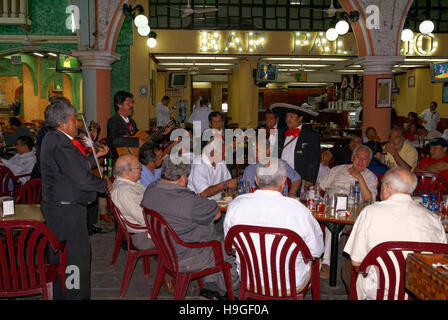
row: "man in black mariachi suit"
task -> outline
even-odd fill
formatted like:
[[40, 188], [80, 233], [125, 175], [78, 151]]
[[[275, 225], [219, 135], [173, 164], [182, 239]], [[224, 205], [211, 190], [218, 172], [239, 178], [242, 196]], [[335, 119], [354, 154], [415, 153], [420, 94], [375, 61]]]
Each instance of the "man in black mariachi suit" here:
[[[71, 272], [67, 277], [72, 274], [76, 277], [79, 273], [79, 281], [75, 278], [71, 286], [66, 286], [65, 296], [62, 295], [60, 280], [55, 281], [54, 294], [55, 299], [90, 299], [90, 244], [87, 226], [87, 205], [95, 200], [98, 192], [103, 193], [111, 189], [111, 184], [108, 180], [99, 178], [92, 173], [95, 163], [94, 159], [83, 154], [84, 150], [79, 142], [74, 138], [77, 134], [77, 123], [76, 110], [66, 98], [54, 98], [45, 110], [45, 120], [50, 130], [45, 136], [42, 143], [40, 162], [42, 181], [42, 198], [41, 209], [47, 224], [59, 240], [65, 240], [67, 245], [67, 266], [75, 266], [70, 268]], [[108, 148], [104, 147], [98, 150], [97, 155], [100, 157], [108, 153]], [[50, 254], [49, 258], [51, 263], [58, 258]]]
[[278, 137], [278, 156], [285, 161], [299, 173], [306, 187], [308, 187], [315, 184], [318, 174], [321, 155], [320, 144], [320, 135], [302, 123], [317, 116], [318, 113], [303, 107], [296, 106], [282, 103], [272, 104], [270, 109], [275, 113], [281, 115], [286, 116], [286, 121], [287, 127], [279, 132]]

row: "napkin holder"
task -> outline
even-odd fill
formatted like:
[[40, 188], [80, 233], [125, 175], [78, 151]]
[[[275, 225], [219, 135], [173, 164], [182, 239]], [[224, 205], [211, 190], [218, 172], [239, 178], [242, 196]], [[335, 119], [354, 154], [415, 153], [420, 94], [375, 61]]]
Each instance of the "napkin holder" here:
[[334, 195], [335, 208], [335, 212], [338, 214], [342, 212], [344, 212], [345, 213], [347, 209], [348, 196], [345, 194], [338, 193]]
[[2, 216], [4, 217], [8, 216], [16, 214], [15, 213], [14, 202], [14, 198], [9, 196], [2, 196], [4, 197], [0, 197], [0, 208]]

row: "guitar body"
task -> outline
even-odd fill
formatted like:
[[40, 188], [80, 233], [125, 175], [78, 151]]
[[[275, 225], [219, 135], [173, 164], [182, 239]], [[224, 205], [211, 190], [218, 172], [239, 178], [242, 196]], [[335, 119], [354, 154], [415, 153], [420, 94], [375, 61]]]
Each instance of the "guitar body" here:
[[[134, 155], [138, 157], [139, 149], [138, 147], [117, 147], [116, 149], [118, 156], [124, 155], [125, 154], [129, 154]], [[139, 130], [132, 136], [124, 136], [126, 137], [141, 138], [139, 139], [147, 140], [149, 137], [148, 133], [144, 130]]]

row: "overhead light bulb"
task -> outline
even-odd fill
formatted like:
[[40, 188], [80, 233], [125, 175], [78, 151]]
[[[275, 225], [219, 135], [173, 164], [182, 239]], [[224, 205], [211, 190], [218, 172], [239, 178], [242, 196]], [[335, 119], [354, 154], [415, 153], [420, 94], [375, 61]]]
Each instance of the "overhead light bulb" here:
[[401, 40], [405, 42], [407, 42], [411, 41], [414, 35], [413, 31], [410, 29], [404, 29], [401, 34]]
[[147, 41], [147, 46], [150, 48], [154, 48], [156, 46], [157, 42], [158, 41], [154, 38], [149, 38]]
[[150, 29], [149, 25], [144, 25], [146, 26], [137, 28], [137, 32], [140, 34], [138, 35], [145, 36], [149, 35], [150, 31]]
[[338, 36], [338, 33], [335, 28], [332, 28], [328, 29], [325, 35], [327, 39], [327, 40], [332, 41], [336, 40]]
[[350, 27], [347, 21], [343, 20], [341, 20], [336, 24], [335, 28], [338, 34], [340, 35], [344, 35], [349, 31], [349, 27]]
[[135, 17], [134, 22], [135, 26], [138, 28], [145, 27], [143, 26], [148, 25], [148, 19], [145, 15], [141, 14], [140, 14]]
[[426, 20], [422, 22], [419, 27], [419, 31], [423, 34], [428, 35], [433, 32], [434, 28], [434, 24], [433, 22], [429, 20]]

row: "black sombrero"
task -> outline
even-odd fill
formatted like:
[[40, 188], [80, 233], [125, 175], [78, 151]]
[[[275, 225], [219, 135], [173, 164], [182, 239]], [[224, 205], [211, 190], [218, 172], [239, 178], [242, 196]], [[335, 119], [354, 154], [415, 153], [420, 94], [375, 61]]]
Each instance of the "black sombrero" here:
[[303, 116], [303, 122], [308, 122], [313, 119], [319, 115], [319, 113], [310, 109], [299, 106], [283, 103], [275, 103], [270, 106], [270, 110], [274, 113], [282, 117], [286, 117], [286, 113], [294, 113], [300, 115], [298, 116]]

